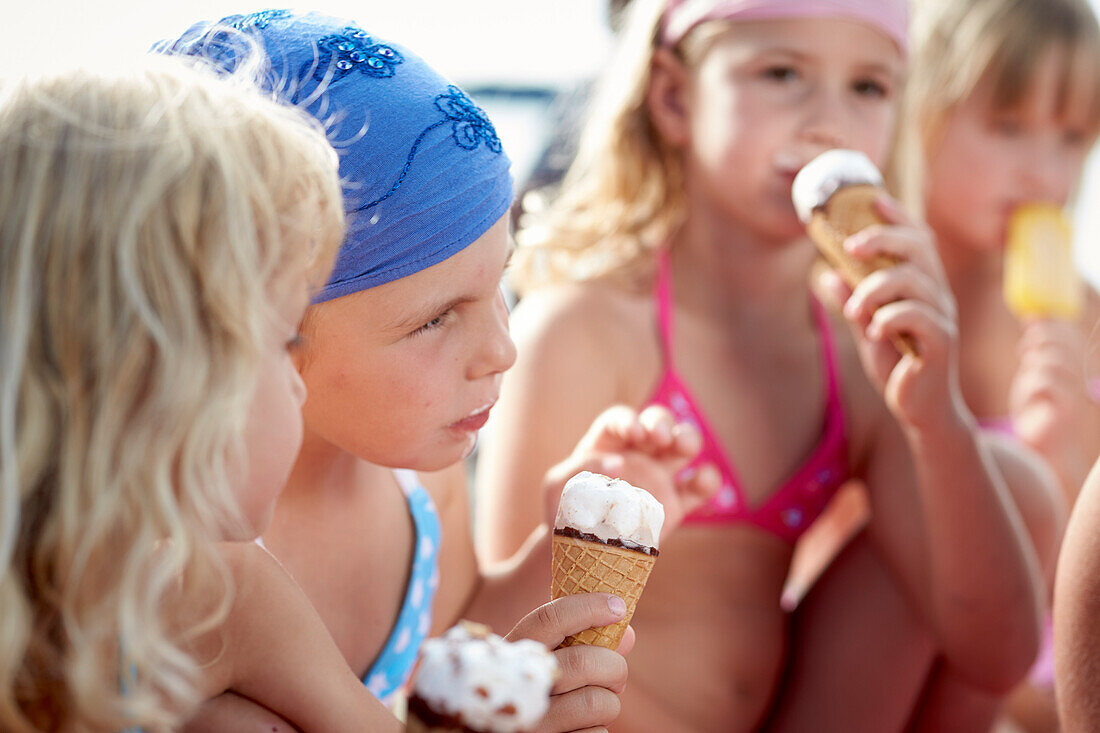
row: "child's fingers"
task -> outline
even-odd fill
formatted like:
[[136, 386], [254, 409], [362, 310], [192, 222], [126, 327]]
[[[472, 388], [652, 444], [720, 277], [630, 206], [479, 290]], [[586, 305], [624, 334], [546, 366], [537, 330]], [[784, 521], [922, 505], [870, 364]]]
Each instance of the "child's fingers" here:
[[844, 316], [861, 328], [866, 328], [877, 310], [890, 303], [909, 300], [926, 303], [950, 318], [954, 318], [955, 305], [953, 300], [945, 288], [922, 271], [908, 264], [901, 264], [896, 266], [876, 271], [864, 279], [856, 288], [844, 307]]
[[1079, 364], [1083, 357], [1084, 345], [1082, 335], [1074, 324], [1049, 320], [1038, 320], [1026, 324], [1017, 346], [1017, 354], [1023, 359], [1029, 353], [1038, 351], [1056, 353], [1068, 360], [1073, 360]]
[[625, 630], [617, 650], [618, 654], [624, 656], [628, 655], [635, 645], [636, 639], [636, 633], [631, 625], [628, 625]]
[[562, 597], [540, 606], [519, 621], [506, 638], [513, 640], [528, 638], [541, 642], [550, 649], [555, 649], [569, 636], [591, 628], [613, 624], [621, 620], [626, 614], [626, 605], [620, 597], [605, 593], [587, 593]]
[[711, 463], [706, 463], [694, 467], [677, 478], [677, 487], [685, 515], [689, 514], [716, 494], [721, 487], [721, 475], [717, 467]]
[[672, 450], [676, 454], [688, 460], [694, 459], [702, 449], [703, 439], [701, 432], [696, 426], [690, 423], [683, 422], [675, 425], [672, 430], [673, 440]]
[[817, 281], [819, 293], [827, 304], [840, 312], [852, 294], [852, 290], [838, 273], [831, 268], [822, 267], [817, 275]]
[[876, 342], [880, 342], [897, 337], [907, 336], [916, 341], [921, 358], [936, 361], [946, 357], [950, 343], [955, 337], [956, 327], [954, 322], [928, 305], [917, 301], [910, 300], [887, 304], [876, 310], [866, 331], [867, 338]]
[[940, 280], [944, 279], [942, 268], [930, 234], [923, 228], [904, 226], [872, 226], [864, 229], [848, 238], [843, 245], [846, 252], [858, 259], [868, 261], [879, 256], [910, 263]]
[[617, 718], [621, 709], [621, 704], [618, 695], [604, 688], [589, 686], [551, 697], [549, 710], [535, 730], [539, 733], [555, 733], [605, 727]]
[[588, 645], [578, 645], [559, 649], [553, 652], [558, 663], [560, 675], [553, 687], [552, 694], [559, 694], [589, 686], [602, 687], [616, 693], [621, 693], [625, 687], [628, 673], [626, 660], [619, 652], [601, 647]]
[[875, 198], [874, 207], [879, 214], [887, 224], [907, 226], [913, 226], [914, 222], [904, 207], [896, 200], [888, 194], [883, 193]]
[[673, 444], [673, 429], [676, 424], [675, 418], [666, 407], [658, 405], [650, 405], [643, 410], [639, 417], [639, 421], [646, 432], [645, 443], [654, 451], [666, 450]]
[[624, 405], [615, 405], [603, 411], [595, 420], [580, 445], [599, 450], [615, 450], [630, 446], [645, 437], [645, 431], [639, 423], [636, 411]]

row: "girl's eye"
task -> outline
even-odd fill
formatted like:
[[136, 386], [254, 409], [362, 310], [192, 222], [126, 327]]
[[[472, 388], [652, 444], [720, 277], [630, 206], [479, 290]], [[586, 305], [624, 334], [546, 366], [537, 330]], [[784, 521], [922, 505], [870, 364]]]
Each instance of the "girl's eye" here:
[[782, 82], [795, 80], [798, 76], [797, 70], [789, 66], [773, 66], [765, 69], [761, 74], [765, 79]]
[[1083, 146], [1086, 144], [1086, 134], [1081, 130], [1070, 129], [1063, 132], [1063, 140], [1065, 145], [1075, 148]]
[[884, 98], [888, 96], [888, 88], [882, 83], [876, 80], [870, 79], [865, 79], [854, 82], [853, 88], [857, 95], [880, 98]]
[[413, 331], [411, 335], [418, 335], [426, 333], [439, 328], [448, 320], [452, 312], [453, 311], [448, 310]]

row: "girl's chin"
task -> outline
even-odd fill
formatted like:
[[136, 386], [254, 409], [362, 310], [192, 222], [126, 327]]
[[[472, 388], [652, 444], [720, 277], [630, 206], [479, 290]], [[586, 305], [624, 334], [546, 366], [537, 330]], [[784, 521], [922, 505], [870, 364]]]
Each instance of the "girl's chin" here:
[[445, 443], [424, 451], [415, 461], [408, 461], [409, 465], [400, 467], [422, 472], [438, 471], [452, 466], [470, 456], [473, 452], [477, 443], [477, 432], [463, 436], [461, 440], [451, 439]]

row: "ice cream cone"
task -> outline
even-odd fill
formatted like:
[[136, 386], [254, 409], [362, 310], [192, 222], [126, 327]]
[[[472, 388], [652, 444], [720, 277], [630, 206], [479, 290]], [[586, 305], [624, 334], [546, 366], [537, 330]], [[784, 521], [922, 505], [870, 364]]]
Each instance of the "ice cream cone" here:
[[[883, 255], [867, 261], [856, 258], [845, 251], [843, 244], [847, 238], [868, 227], [885, 223], [875, 207], [875, 201], [883, 192], [883, 179], [877, 168], [865, 154], [851, 150], [835, 149], [824, 152], [801, 168], [792, 185], [792, 202], [810, 237], [827, 262], [852, 289], [873, 272], [897, 264], [897, 260]], [[899, 353], [917, 356], [916, 346], [909, 337], [899, 336], [890, 339]]]
[[[885, 223], [876, 210], [874, 203], [882, 191], [876, 185], [863, 184], [844, 186], [831, 195], [824, 206], [814, 211], [807, 225], [807, 232], [823, 257], [850, 287], [854, 288], [865, 278], [877, 270], [895, 265], [897, 260], [882, 255], [866, 261], [853, 257], [844, 250], [843, 243], [850, 236], [868, 227]], [[910, 339], [903, 336], [892, 340], [901, 353], [917, 356], [916, 348]]]
[[884, 223], [874, 207], [874, 202], [881, 190], [872, 185], [852, 185], [840, 189], [830, 197], [825, 205], [813, 213], [806, 230], [824, 258], [841, 276], [850, 287], [854, 287], [876, 270], [896, 264], [891, 258], [880, 257], [873, 261], [867, 262], [852, 257], [843, 249], [843, 242], [852, 235], [868, 227]]
[[554, 599], [567, 595], [597, 592], [613, 594], [623, 599], [628, 610], [622, 620], [613, 625], [589, 629], [566, 638], [558, 648], [586, 643], [616, 650], [635, 610], [655, 561], [656, 557], [637, 550], [555, 534], [553, 538], [553, 553], [551, 594]]

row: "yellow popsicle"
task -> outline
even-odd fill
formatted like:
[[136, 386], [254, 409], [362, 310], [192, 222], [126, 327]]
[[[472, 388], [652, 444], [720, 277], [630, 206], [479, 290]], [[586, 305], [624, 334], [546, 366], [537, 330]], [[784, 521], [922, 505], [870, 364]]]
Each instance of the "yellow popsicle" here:
[[1077, 319], [1083, 303], [1083, 287], [1073, 261], [1071, 224], [1062, 209], [1052, 204], [1034, 203], [1020, 206], [1010, 218], [1004, 268], [1004, 296], [1009, 309], [1019, 317]]

